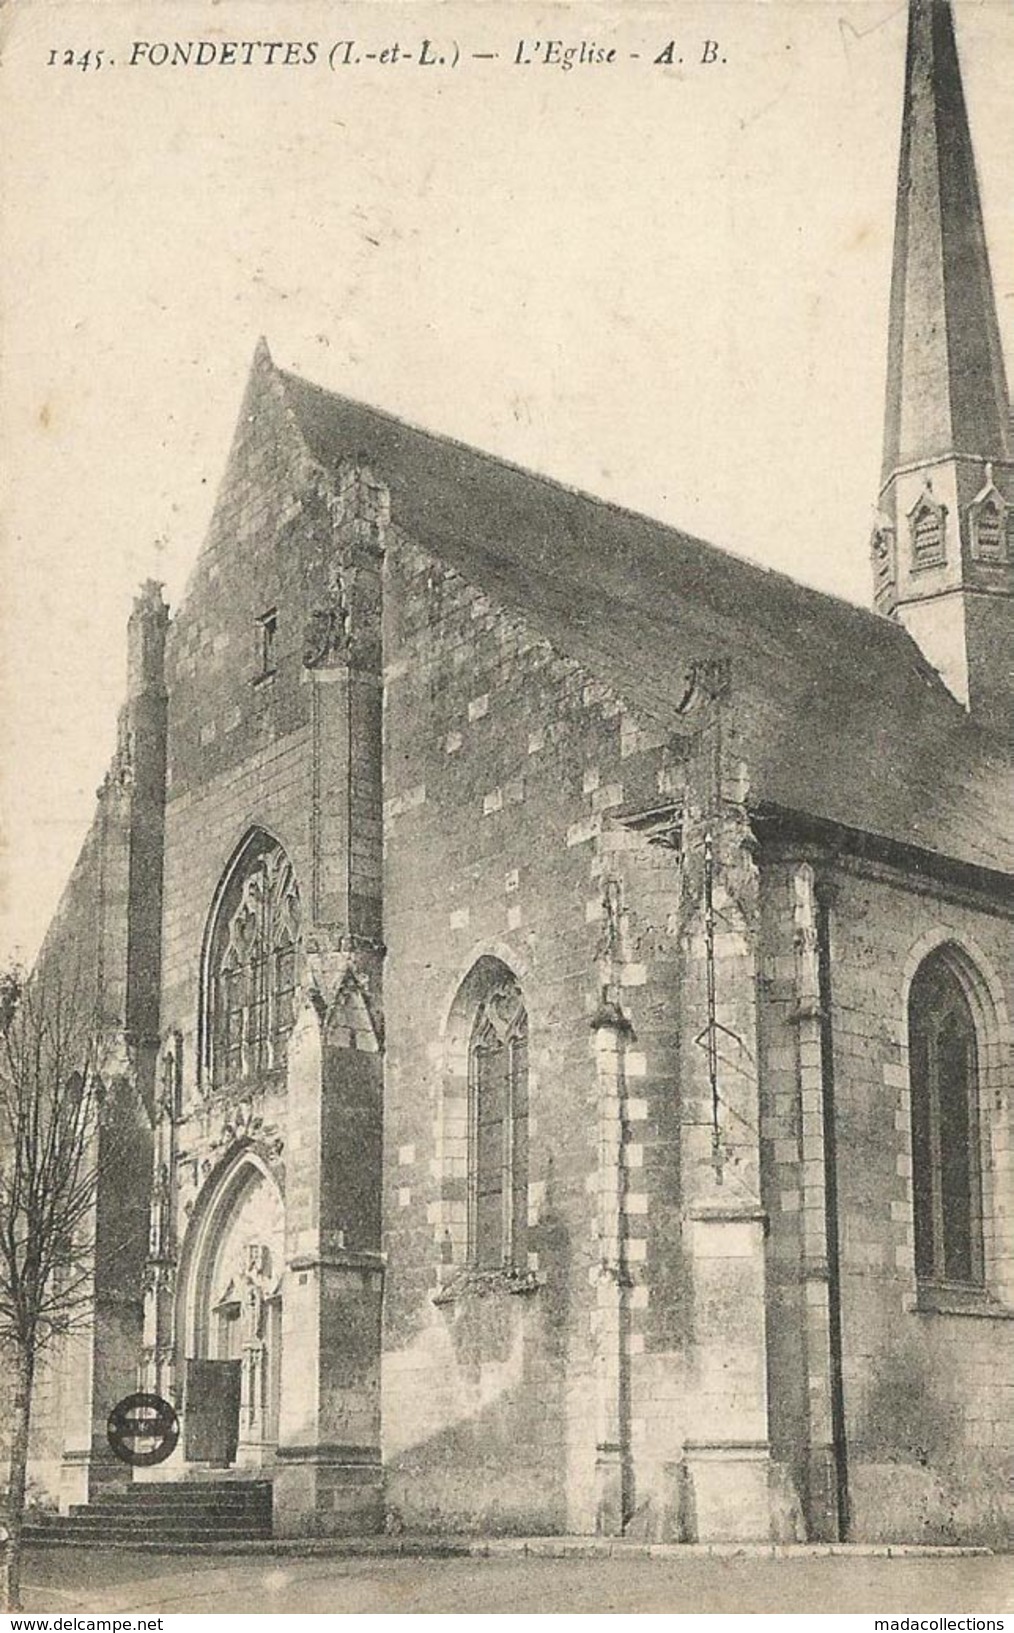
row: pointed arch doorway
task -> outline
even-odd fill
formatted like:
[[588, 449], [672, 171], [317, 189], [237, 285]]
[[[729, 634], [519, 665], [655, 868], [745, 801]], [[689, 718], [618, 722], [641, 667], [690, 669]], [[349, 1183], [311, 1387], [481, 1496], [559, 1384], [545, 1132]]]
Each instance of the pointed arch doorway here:
[[211, 1193], [197, 1214], [184, 1287], [185, 1376], [183, 1410], [184, 1456], [187, 1463], [260, 1468], [273, 1462], [278, 1439], [282, 1348], [282, 1282], [284, 1262], [284, 1206], [275, 1180], [255, 1152], [244, 1151], [211, 1186]]

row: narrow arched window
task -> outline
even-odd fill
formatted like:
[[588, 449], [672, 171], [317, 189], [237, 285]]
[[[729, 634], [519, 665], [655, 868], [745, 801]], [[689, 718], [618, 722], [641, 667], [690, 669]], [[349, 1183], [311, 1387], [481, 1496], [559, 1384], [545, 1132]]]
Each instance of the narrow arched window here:
[[478, 1005], [471, 1031], [468, 1062], [470, 1117], [469, 1258], [476, 1269], [524, 1268], [528, 1178], [528, 1023], [521, 990], [502, 965], [503, 976]]
[[300, 917], [298, 892], [289, 861], [277, 843], [262, 834], [249, 842], [222, 890], [210, 940], [204, 1008], [206, 1045], [205, 1064], [210, 1066], [213, 1085], [220, 1087], [284, 1067], [288, 1037], [294, 1021], [297, 955]]
[[909, 1015], [913, 1188], [916, 1274], [921, 1281], [981, 1286], [984, 1277], [978, 1113], [978, 1054], [975, 1024], [965, 991], [943, 952], [928, 957], [917, 973], [910, 992]]

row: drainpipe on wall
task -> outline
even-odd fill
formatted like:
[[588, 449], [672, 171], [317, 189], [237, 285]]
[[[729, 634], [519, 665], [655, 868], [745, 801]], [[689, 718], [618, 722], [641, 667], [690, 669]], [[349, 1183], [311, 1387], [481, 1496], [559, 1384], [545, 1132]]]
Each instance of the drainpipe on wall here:
[[630, 1467], [628, 1433], [627, 1327], [629, 1319], [625, 1233], [624, 1100], [625, 1090], [623, 1056], [629, 1024], [618, 1006], [604, 997], [592, 1022], [598, 1093], [598, 1189], [599, 1265], [597, 1281], [596, 1335], [597, 1405], [595, 1482], [596, 1532], [603, 1535], [621, 1535], [629, 1515]]
[[795, 1012], [799, 1108], [801, 1205], [799, 1210], [806, 1415], [805, 1461], [801, 1473], [808, 1535], [815, 1540], [844, 1540], [848, 1527], [848, 1480], [842, 1376], [842, 1337], [837, 1182], [829, 906], [820, 900], [812, 866], [806, 861], [795, 868], [792, 878], [797, 1007]]
[[839, 1541], [847, 1540], [850, 1527], [849, 1475], [843, 1376], [843, 1336], [837, 1162], [833, 1018], [830, 893], [826, 887], [816, 887], [816, 926], [821, 1058], [821, 1093], [824, 1158], [825, 1222], [828, 1280], [828, 1326], [830, 1357], [832, 1437]]

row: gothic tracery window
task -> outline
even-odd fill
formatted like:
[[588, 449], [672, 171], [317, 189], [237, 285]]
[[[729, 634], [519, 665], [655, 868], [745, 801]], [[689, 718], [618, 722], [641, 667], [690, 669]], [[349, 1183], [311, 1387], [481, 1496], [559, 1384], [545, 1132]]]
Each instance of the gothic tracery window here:
[[912, 1153], [916, 1275], [921, 1282], [981, 1286], [983, 1279], [982, 1209], [978, 1117], [978, 1056], [975, 1024], [965, 991], [943, 954], [928, 957], [913, 980], [909, 1005]]
[[288, 859], [277, 844], [264, 836], [251, 842], [224, 890], [211, 940], [205, 1007], [207, 1048], [206, 1057], [215, 1087], [241, 1081], [284, 1066], [295, 1009], [296, 967], [300, 917], [298, 892]]
[[481, 1002], [472, 1027], [468, 1057], [470, 1113], [470, 1199], [469, 1258], [474, 1268], [485, 1270], [524, 1266], [528, 1176], [528, 1020], [521, 992], [512, 977], [500, 982]]

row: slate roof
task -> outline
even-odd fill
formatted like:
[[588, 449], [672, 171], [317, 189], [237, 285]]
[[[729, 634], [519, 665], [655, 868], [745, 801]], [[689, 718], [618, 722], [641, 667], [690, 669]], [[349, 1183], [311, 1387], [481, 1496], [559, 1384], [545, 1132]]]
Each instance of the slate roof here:
[[971, 721], [900, 625], [722, 551], [667, 525], [586, 495], [278, 371], [291, 410], [311, 455], [325, 467], [361, 455], [390, 490], [392, 518], [420, 547], [442, 560], [617, 692], [642, 721], [685, 731], [678, 712], [693, 659], [727, 656], [733, 664], [726, 739], [746, 764], [752, 807], [774, 806], [976, 866], [1014, 874], [1014, 761], [1004, 744]]

